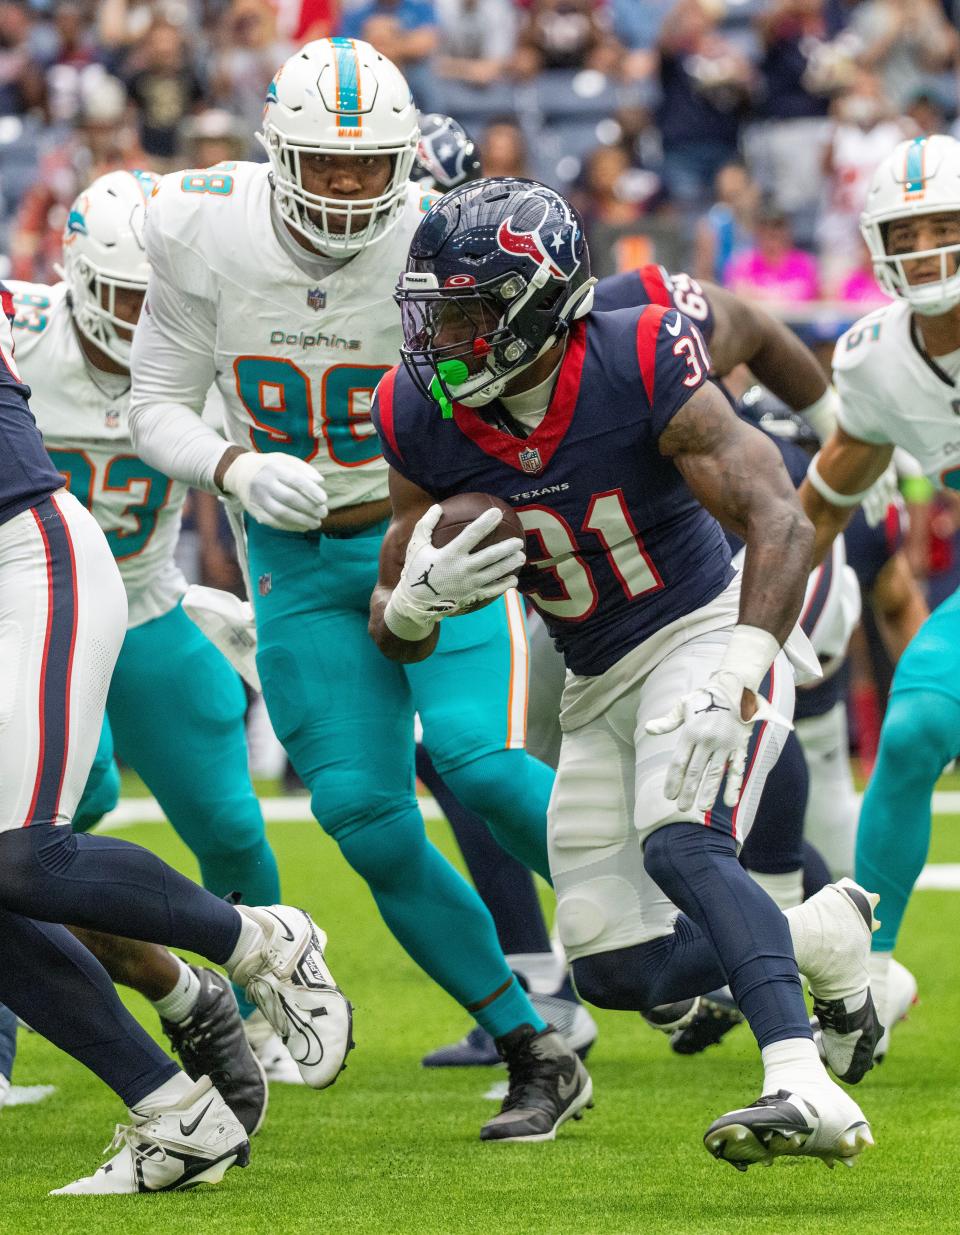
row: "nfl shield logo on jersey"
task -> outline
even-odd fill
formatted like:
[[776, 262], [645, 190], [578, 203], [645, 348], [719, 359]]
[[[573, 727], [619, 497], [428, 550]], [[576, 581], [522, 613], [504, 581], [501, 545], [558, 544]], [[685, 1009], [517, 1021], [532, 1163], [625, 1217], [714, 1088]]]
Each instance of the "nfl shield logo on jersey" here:
[[529, 448], [518, 452], [519, 461], [522, 469], [525, 473], [532, 474], [536, 474], [540, 472], [542, 468], [542, 462], [539, 450], [535, 448]]
[[326, 307], [326, 291], [319, 287], [308, 290], [306, 299], [308, 307], [316, 311], [320, 311]]

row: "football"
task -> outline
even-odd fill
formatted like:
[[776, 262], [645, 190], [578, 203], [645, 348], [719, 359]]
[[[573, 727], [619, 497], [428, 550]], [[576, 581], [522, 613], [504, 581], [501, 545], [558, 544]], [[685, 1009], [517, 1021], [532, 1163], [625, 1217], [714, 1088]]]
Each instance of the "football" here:
[[[503, 520], [479, 543], [477, 549], [516, 537], [524, 541], [524, 531], [518, 515], [509, 505], [495, 496], [480, 492], [468, 492], [455, 495], [440, 503], [443, 513], [433, 532], [432, 539], [436, 546], [441, 547], [453, 540], [464, 528], [485, 511], [493, 506], [503, 512]], [[474, 612], [492, 601], [481, 601], [462, 611]]]

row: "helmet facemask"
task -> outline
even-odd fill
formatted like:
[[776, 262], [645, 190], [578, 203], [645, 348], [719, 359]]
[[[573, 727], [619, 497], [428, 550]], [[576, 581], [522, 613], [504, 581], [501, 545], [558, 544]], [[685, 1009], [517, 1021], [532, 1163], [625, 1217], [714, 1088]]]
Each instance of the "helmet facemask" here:
[[[923, 316], [940, 316], [960, 303], [960, 210], [932, 210], [928, 208], [895, 214], [862, 222], [861, 230], [871, 254], [875, 278], [883, 291], [891, 297], [907, 301], [916, 312]], [[898, 220], [918, 217], [945, 216], [956, 223], [957, 241], [932, 248], [892, 254], [888, 252], [888, 239], [891, 227]], [[930, 259], [938, 261], [939, 277], [920, 283], [910, 283], [905, 264]]]
[[[572, 289], [559, 283], [554, 296], [537, 296], [550, 275], [542, 267], [531, 281], [512, 271], [478, 285], [438, 287], [435, 274], [408, 272], [402, 275], [396, 298], [401, 307], [404, 341], [400, 351], [405, 366], [419, 392], [439, 403], [446, 417], [453, 402], [473, 407], [483, 406], [500, 397], [508, 383], [563, 337], [573, 319], [587, 312], [592, 302], [593, 278]], [[566, 301], [557, 310], [557, 299]]]
[[[280, 215], [289, 226], [325, 256], [346, 258], [361, 252], [367, 245], [383, 238], [399, 220], [406, 198], [406, 189], [415, 155], [415, 138], [392, 145], [353, 143], [339, 146], [299, 143], [288, 138], [267, 122], [259, 139], [267, 151], [272, 168], [274, 196]], [[392, 158], [391, 172], [385, 190], [376, 197], [344, 200], [311, 193], [304, 186], [301, 164], [302, 157], [323, 154], [338, 156], [365, 156], [388, 155]], [[334, 220], [343, 225], [342, 231], [332, 227]]]
[[81, 334], [117, 364], [129, 370], [133, 335], [137, 320], [132, 321], [117, 313], [117, 293], [121, 291], [139, 293], [142, 302], [147, 290], [147, 282], [110, 274], [100, 270], [82, 256], [74, 257], [68, 250], [64, 269], [57, 268], [70, 287], [70, 305], [74, 323]]

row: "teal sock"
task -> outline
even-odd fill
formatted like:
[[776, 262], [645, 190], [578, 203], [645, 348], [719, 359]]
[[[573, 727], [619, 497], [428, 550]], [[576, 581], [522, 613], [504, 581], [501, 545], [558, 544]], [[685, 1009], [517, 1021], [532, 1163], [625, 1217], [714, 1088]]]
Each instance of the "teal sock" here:
[[503, 750], [479, 758], [461, 766], [441, 771], [445, 783], [463, 805], [486, 821], [497, 842], [524, 866], [550, 881], [546, 829], [547, 809], [555, 777], [553, 769], [521, 750]]
[[893, 951], [911, 892], [928, 856], [931, 828], [931, 794], [944, 767], [960, 750], [960, 701], [933, 690], [910, 689], [892, 694], [882, 726], [877, 762], [862, 803], [856, 844], [855, 879], [867, 889], [880, 894], [877, 916], [882, 924], [873, 937], [873, 951]]
[[413, 960], [434, 980], [486, 1027], [492, 1024], [498, 1035], [524, 1022], [543, 1025], [509, 968], [499, 945], [493, 920], [477, 893], [427, 839], [419, 810], [412, 804], [401, 812], [392, 806], [390, 812], [357, 825], [347, 834], [336, 837], [346, 860], [367, 882], [386, 924]]
[[514, 977], [505, 990], [483, 1008], [470, 1009], [476, 1020], [493, 1038], [499, 1038], [523, 1024], [530, 1024], [537, 1033], [547, 1027], [546, 1023], [533, 1007], [526, 993]]

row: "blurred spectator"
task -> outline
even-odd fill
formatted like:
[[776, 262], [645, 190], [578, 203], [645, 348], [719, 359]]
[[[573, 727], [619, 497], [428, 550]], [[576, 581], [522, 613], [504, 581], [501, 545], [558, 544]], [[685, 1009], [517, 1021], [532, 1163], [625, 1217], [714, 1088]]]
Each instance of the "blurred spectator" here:
[[479, 144], [483, 168], [483, 175], [492, 177], [509, 176], [527, 177], [530, 173], [528, 168], [526, 143], [522, 131], [514, 121], [507, 119], [496, 119], [489, 124], [483, 134]]
[[656, 50], [663, 22], [676, 0], [612, 0], [610, 8], [614, 35], [628, 52], [623, 65], [625, 77], [638, 79], [650, 76], [655, 70], [657, 61]]
[[276, 22], [276, 34], [279, 38], [296, 46], [338, 33], [338, 0], [270, 0], [270, 7], [274, 10]]
[[223, 17], [220, 28], [221, 50], [214, 60], [210, 95], [214, 102], [242, 118], [248, 134], [247, 154], [257, 153], [260, 148], [253, 137], [260, 124], [266, 90], [278, 68], [295, 50], [294, 45], [278, 37], [277, 30], [278, 17], [274, 7], [265, 0], [234, 0]]
[[902, 114], [914, 124], [917, 133], [923, 135], [946, 134], [949, 129], [944, 99], [941, 95], [921, 90], [910, 99]]
[[718, 31], [718, 9], [707, 10], [706, 0], [680, 0], [662, 23], [659, 44], [662, 100], [658, 115], [664, 154], [662, 166], [669, 196], [688, 213], [701, 204], [710, 191], [718, 169], [737, 155], [739, 131], [753, 84], [753, 68], [738, 48]]
[[956, 64], [960, 50], [960, 37], [948, 20], [939, 0], [867, 0], [856, 8], [851, 19], [851, 29], [863, 42], [861, 62], [866, 68], [875, 69], [881, 76], [885, 93], [894, 108], [901, 109], [924, 87], [929, 87], [944, 72]]
[[32, 108], [46, 108], [46, 92], [43, 71], [32, 39], [33, 25], [26, 4], [2, 0], [0, 4], [0, 115], [21, 116]]
[[100, 73], [104, 71], [98, 61], [99, 49], [79, 3], [57, 4], [51, 33], [53, 38], [47, 62], [47, 79], [50, 96], [51, 113], [56, 119], [72, 121], [80, 109], [83, 76], [91, 71]]
[[879, 162], [902, 140], [913, 132], [913, 126], [905, 118], [895, 116], [884, 93], [881, 79], [871, 71], [859, 70], [853, 86], [835, 101], [831, 109], [834, 123], [824, 156], [826, 206], [818, 225], [817, 236], [825, 286], [833, 294], [855, 263], [860, 239], [859, 220], [871, 175]]
[[57, 282], [54, 264], [60, 261], [62, 233], [70, 204], [79, 192], [95, 178], [111, 170], [132, 169], [148, 165], [134, 126], [126, 119], [127, 103], [123, 84], [113, 78], [103, 77], [98, 80], [84, 101], [80, 120], [70, 140], [56, 145], [41, 161], [36, 182], [23, 198], [10, 238], [11, 277], [28, 281]]
[[246, 157], [250, 141], [250, 134], [243, 120], [221, 109], [209, 109], [185, 120], [181, 135], [185, 150], [185, 166], [205, 168], [218, 163], [240, 161]]
[[439, 37], [438, 55], [433, 66], [438, 76], [458, 80], [474, 86], [489, 86], [502, 76], [516, 45], [517, 15], [512, 0], [435, 0]]
[[185, 116], [197, 108], [204, 96], [200, 80], [189, 59], [181, 29], [161, 18], [150, 27], [136, 57], [138, 68], [127, 78], [129, 97], [138, 105], [141, 143], [145, 152], [156, 163], [163, 161], [166, 169], [172, 169], [178, 153], [178, 133]]
[[776, 301], [785, 304], [815, 300], [819, 293], [816, 259], [812, 255], [794, 246], [789, 222], [786, 215], [769, 199], [760, 208], [757, 219], [755, 247], [733, 257], [727, 266], [725, 284], [734, 292], [754, 299]]
[[361, 7], [344, 15], [339, 33], [346, 37], [365, 39], [397, 65], [407, 78], [418, 106], [423, 111], [437, 110], [433, 105], [435, 94], [429, 60], [437, 48], [438, 34], [433, 0], [370, 0]]
[[857, 305], [857, 315], [868, 312], [870, 307], [884, 305], [888, 300], [877, 284], [869, 251], [861, 237], [858, 247], [859, 260], [856, 266], [848, 272], [838, 288], [838, 298], [846, 302]]
[[541, 72], [553, 69], [594, 69], [606, 73], [614, 72], [622, 58], [622, 50], [602, 20], [596, 0], [533, 0], [525, 23], [521, 29], [513, 62], [513, 70], [517, 77], [532, 78]]
[[722, 283], [727, 266], [731, 259], [753, 246], [757, 208], [760, 202], [760, 190], [743, 163], [733, 162], [720, 169], [715, 182], [715, 203], [697, 225], [693, 269], [696, 277]]
[[651, 220], [649, 216], [657, 202], [661, 186], [660, 178], [653, 173], [632, 166], [629, 152], [624, 145], [598, 146], [587, 160], [584, 193], [578, 196], [591, 254], [592, 273], [600, 277], [662, 259], [656, 240], [663, 229], [658, 221]]

